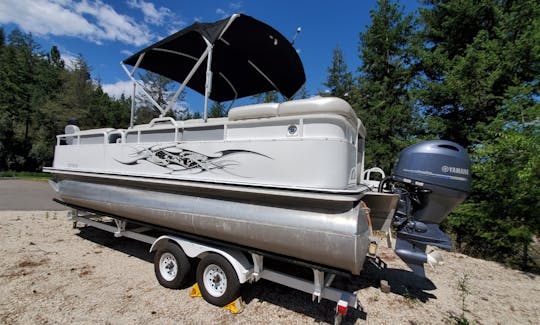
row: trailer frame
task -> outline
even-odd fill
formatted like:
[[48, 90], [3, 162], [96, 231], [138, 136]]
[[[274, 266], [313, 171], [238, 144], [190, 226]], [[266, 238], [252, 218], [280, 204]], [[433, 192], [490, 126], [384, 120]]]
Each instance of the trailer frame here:
[[[82, 210], [78, 207], [73, 207], [68, 213], [68, 220], [72, 220], [74, 229], [80, 223], [111, 233], [117, 238], [124, 237], [151, 244], [150, 252], [154, 252], [168, 242], [172, 242], [179, 246], [189, 258], [202, 258], [211, 253], [217, 254], [225, 258], [233, 267], [238, 277], [240, 284], [256, 282], [263, 279], [295, 289], [312, 295], [312, 301], [320, 302], [324, 299], [336, 302], [335, 319], [335, 324], [340, 324], [342, 317], [347, 314], [348, 307], [363, 310], [356, 293], [339, 289], [331, 286], [337, 274], [342, 272], [334, 272], [326, 268], [320, 268], [315, 265], [308, 265], [300, 261], [296, 263], [304, 267], [310, 267], [313, 273], [313, 280], [309, 281], [297, 276], [266, 268], [264, 262], [265, 254], [245, 248], [224, 246], [217, 243], [209, 243], [203, 239], [199, 241], [192, 236], [186, 237], [176, 233], [167, 234], [161, 227], [148, 225], [141, 226], [136, 222], [102, 213]], [[144, 234], [149, 231], [165, 232], [160, 237]], [[107, 216], [109, 223], [100, 219]], [[132, 224], [139, 227], [127, 227]]]

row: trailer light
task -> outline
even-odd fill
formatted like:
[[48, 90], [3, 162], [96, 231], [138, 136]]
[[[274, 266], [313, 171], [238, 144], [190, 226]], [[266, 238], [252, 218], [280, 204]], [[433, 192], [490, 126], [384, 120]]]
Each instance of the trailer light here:
[[337, 313], [343, 315], [343, 316], [347, 314], [348, 303], [347, 302], [343, 300], [339, 300], [337, 306]]

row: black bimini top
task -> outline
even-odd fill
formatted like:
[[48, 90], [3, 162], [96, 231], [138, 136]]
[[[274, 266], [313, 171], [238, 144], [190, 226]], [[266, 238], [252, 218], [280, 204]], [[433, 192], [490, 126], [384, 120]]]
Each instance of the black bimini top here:
[[[140, 68], [163, 75], [182, 84], [208, 46], [203, 37], [213, 46], [211, 69], [213, 74], [211, 92], [209, 98], [215, 101], [221, 102], [274, 90], [278, 91], [290, 99], [305, 83], [305, 75], [302, 63], [294, 47], [284, 36], [268, 25], [246, 15], [234, 15], [228, 18], [211, 23], [196, 23], [142, 50], [122, 62], [135, 67], [141, 54], [145, 54], [139, 64]], [[196, 71], [186, 86], [204, 95], [207, 63], [207, 57]]]

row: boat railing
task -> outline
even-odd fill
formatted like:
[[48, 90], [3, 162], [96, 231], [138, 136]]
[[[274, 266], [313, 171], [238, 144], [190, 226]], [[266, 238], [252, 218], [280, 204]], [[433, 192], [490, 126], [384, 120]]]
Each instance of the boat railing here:
[[[127, 129], [101, 129], [80, 131], [57, 136], [57, 145], [115, 144], [132, 144], [157, 142], [216, 141], [247, 140], [286, 140], [310, 138], [340, 139], [357, 146], [358, 131], [350, 124], [350, 119], [338, 114], [321, 112], [317, 114], [278, 116], [263, 118], [248, 118], [244, 116], [229, 118], [209, 118], [206, 123], [201, 119], [195, 120], [177, 121], [170, 117], [156, 118], [152, 120], [147, 124], [140, 125]], [[321, 123], [337, 125], [330, 134], [326, 127], [324, 133], [320, 127]], [[255, 127], [259, 132], [251, 132]], [[363, 133], [359, 136], [363, 138]]]
[[[123, 132], [122, 130], [106, 129], [98, 129], [94, 130], [82, 131], [74, 133], [57, 135], [57, 145], [70, 145], [93, 144], [105, 144], [109, 143], [109, 134], [117, 134]], [[119, 136], [123, 139], [123, 134]]]
[[167, 123], [167, 122], [171, 124], [175, 127], [179, 126], [178, 125], [177, 121], [175, 120], [171, 117], [158, 117], [160, 118], [155, 118], [151, 120], [148, 126], [151, 128], [152, 127], [155, 125], [159, 125]]

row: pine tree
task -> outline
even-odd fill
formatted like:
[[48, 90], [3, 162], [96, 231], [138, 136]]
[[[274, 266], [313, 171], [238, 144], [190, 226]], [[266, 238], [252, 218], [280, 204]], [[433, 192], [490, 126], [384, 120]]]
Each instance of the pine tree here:
[[295, 99], [305, 99], [309, 97], [310, 95], [304, 84], [300, 89], [295, 96]]
[[500, 24], [503, 14], [501, 6], [498, 1], [491, 0], [475, 1], [451, 0], [428, 1], [428, 7], [420, 11], [424, 29], [420, 34], [420, 40], [422, 47], [419, 52], [420, 60], [419, 68], [423, 77], [418, 80], [420, 87], [417, 98], [423, 115], [428, 116], [425, 126], [426, 134], [455, 141], [466, 147], [480, 140], [485, 132], [480, 128], [491, 120], [497, 113], [497, 107], [501, 105], [503, 96], [508, 83], [507, 78], [514, 73], [506, 70], [508, 58], [503, 57]]
[[[173, 87], [174, 81], [161, 75], [148, 71], [144, 72], [146, 73], [140, 75], [141, 80], [148, 94], [164, 109], [166, 108], [173, 95], [176, 90]], [[135, 121], [137, 123], [145, 123], [153, 118], [157, 117], [161, 114], [158, 110], [145, 95], [141, 93], [137, 97], [137, 109]], [[185, 108], [181, 108], [178, 104], [184, 100], [185, 94], [183, 91], [178, 97], [175, 104], [166, 115], [175, 119], [180, 119], [186, 112]]]
[[268, 91], [270, 92], [266, 92], [254, 95], [251, 97], [255, 102], [256, 103], [272, 103], [279, 102], [279, 93], [276, 91]]
[[348, 71], [347, 65], [344, 59], [343, 53], [342, 49], [338, 45], [333, 49], [332, 65], [327, 69], [328, 73], [327, 81], [323, 84], [329, 88], [329, 95], [342, 98], [347, 100], [350, 96], [352, 90], [354, 86], [354, 80], [352, 74], [352, 72]]
[[0, 28], [0, 51], [5, 45], [5, 35], [4, 30], [1, 26]]
[[62, 60], [61, 55], [57, 47], [58, 46], [53, 46], [50, 51], [49, 56], [49, 62], [54, 66], [62, 69], [65, 67], [65, 63], [63, 59]]
[[378, 166], [389, 172], [393, 162], [399, 151], [407, 145], [409, 140], [412, 117], [412, 98], [410, 91], [414, 75], [411, 46], [411, 40], [415, 26], [412, 15], [405, 15], [396, 1], [379, 0], [375, 8], [370, 11], [371, 23], [364, 32], [360, 33], [360, 44], [359, 48], [362, 64], [359, 69], [358, 88], [353, 96], [353, 105], [357, 113], [367, 129], [366, 148], [366, 167]]
[[210, 112], [209, 110], [208, 115], [209, 118], [213, 118], [226, 117], [227, 115], [227, 110], [223, 104], [219, 102], [216, 102], [214, 101], [210, 108]]
[[448, 218], [448, 226], [454, 233], [459, 245], [465, 252], [502, 261], [518, 263], [524, 268], [528, 265], [528, 247], [534, 235], [539, 235], [540, 216], [538, 202], [539, 157], [540, 107], [538, 103], [540, 83], [540, 4], [534, 0], [511, 1], [473, 1], [448, 0], [444, 1], [430, 1], [427, 8], [420, 10], [425, 30], [421, 34], [420, 66], [423, 78], [419, 78], [420, 87], [418, 94], [420, 116], [424, 118], [425, 134], [450, 139], [469, 147], [473, 163], [473, 192], [467, 202]]
[[79, 120], [79, 126], [83, 129], [93, 127], [102, 127], [106, 126], [127, 127], [129, 120], [129, 100], [113, 100], [91, 79], [89, 66], [80, 55], [72, 71], [62, 67], [60, 53], [53, 48], [50, 53], [42, 53], [30, 34], [26, 34], [14, 29], [8, 37], [8, 41], [0, 50], [0, 170], [22, 170], [33, 171], [40, 170], [44, 166], [50, 166], [57, 134], [61, 134], [68, 120], [73, 117]]
[[463, 251], [471, 254], [516, 264], [525, 270], [529, 265], [529, 246], [534, 236], [540, 234], [540, 174], [540, 103], [536, 100], [532, 85], [512, 87], [509, 91], [503, 105], [504, 109], [497, 116], [485, 129], [486, 134], [490, 139], [472, 149], [474, 183], [473, 181], [473, 192], [467, 203], [463, 205], [448, 219], [450, 227], [458, 237], [458, 243]]

